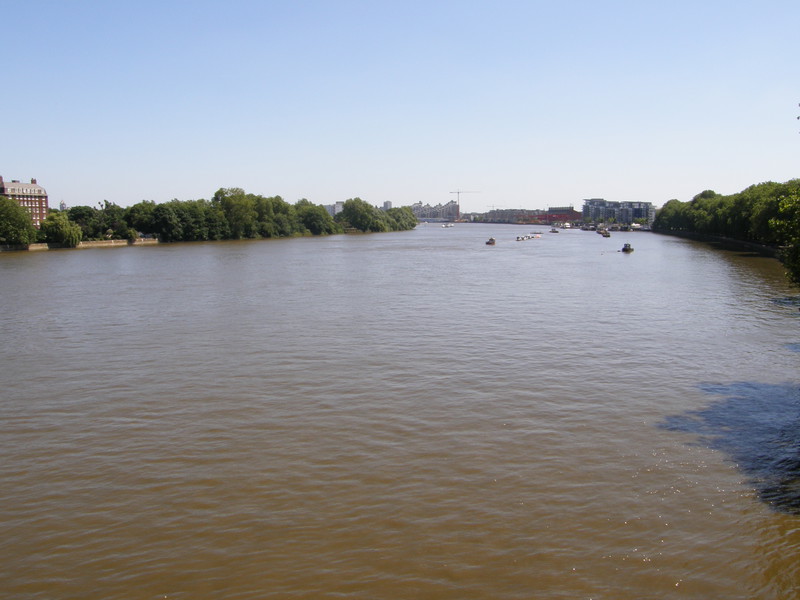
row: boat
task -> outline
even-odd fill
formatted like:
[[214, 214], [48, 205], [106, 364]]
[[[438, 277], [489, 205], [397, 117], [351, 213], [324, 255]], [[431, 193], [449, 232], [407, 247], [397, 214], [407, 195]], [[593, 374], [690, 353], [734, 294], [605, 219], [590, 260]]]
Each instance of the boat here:
[[553, 227], [552, 229], [551, 227], [550, 233], [559, 233], [559, 230], [557, 228]]
[[629, 243], [625, 243], [620, 251], [624, 253], [630, 253], [634, 251], [634, 250]]
[[494, 237], [490, 237], [485, 243], [487, 244], [485, 245], [492, 245], [492, 246], [496, 244], [496, 241]]

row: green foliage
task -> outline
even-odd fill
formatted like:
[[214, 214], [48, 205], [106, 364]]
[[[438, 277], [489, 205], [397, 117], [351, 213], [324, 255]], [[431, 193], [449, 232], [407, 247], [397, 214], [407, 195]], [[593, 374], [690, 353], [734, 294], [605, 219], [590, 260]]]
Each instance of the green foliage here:
[[77, 224], [69, 221], [67, 214], [63, 212], [50, 213], [47, 218], [42, 222], [40, 228], [46, 242], [52, 244], [57, 244], [67, 248], [74, 248], [80, 243], [82, 236], [82, 232], [81, 227]]
[[130, 238], [129, 227], [126, 217], [127, 211], [115, 204], [105, 201], [97, 208], [86, 206], [77, 206], [70, 208], [67, 212], [69, 220], [79, 225], [81, 229], [83, 239], [88, 240], [117, 239], [126, 239]]
[[124, 218], [129, 228], [133, 229], [138, 232], [147, 233], [154, 233], [153, 226], [153, 215], [156, 205], [154, 201], [142, 201], [127, 208], [124, 212]]
[[800, 195], [800, 178], [783, 183], [767, 182], [752, 186], [739, 193], [728, 196], [723, 196], [707, 190], [697, 195], [689, 203], [671, 199], [658, 212], [652, 228], [656, 231], [683, 231], [730, 238], [783, 248], [782, 256], [790, 276], [795, 282], [800, 283], [800, 225], [797, 199]]
[[208, 240], [219, 240], [228, 239], [230, 236], [229, 226], [221, 207], [217, 204], [204, 200], [199, 200], [197, 204], [202, 205], [205, 224], [208, 234]]
[[184, 238], [184, 229], [176, 211], [174, 203], [158, 204], [153, 211], [153, 233], [158, 234], [160, 240], [165, 242], [182, 241]]
[[25, 208], [20, 206], [16, 201], [0, 195], [0, 244], [9, 245], [28, 245], [36, 242], [37, 236], [37, 231], [32, 222], [31, 215]]
[[403, 206], [405, 207], [392, 208], [385, 212], [393, 231], [403, 231], [413, 229], [419, 222], [409, 206]]
[[129, 239], [129, 227], [124, 217], [125, 213], [124, 209], [115, 204], [104, 201], [103, 206], [99, 212], [100, 229], [105, 239]]
[[210, 205], [205, 200], [181, 202], [177, 200], [173, 200], [167, 204], [172, 208], [177, 219], [181, 225], [180, 229], [181, 233], [180, 241], [204, 241], [210, 239], [209, 234], [209, 220], [206, 213]]
[[295, 207], [286, 202], [279, 196], [270, 197], [254, 196], [253, 198], [256, 208], [259, 233], [262, 237], [284, 237], [304, 234], [306, 231], [298, 217]]
[[99, 232], [97, 209], [87, 206], [76, 206], [68, 209], [67, 214], [70, 221], [78, 225], [82, 231], [82, 238], [88, 240], [97, 239], [96, 232]]
[[282, 237], [298, 235], [340, 233], [341, 229], [323, 207], [302, 199], [295, 207], [284, 201], [280, 196], [268, 197], [246, 193], [241, 188], [222, 188], [216, 192], [211, 200], [172, 201], [162, 205], [144, 201], [129, 208], [124, 215], [128, 225], [145, 234], [156, 234], [163, 241], [195, 241]]
[[657, 212], [656, 218], [652, 226], [654, 229], [662, 231], [684, 231], [690, 229], [692, 225], [689, 213], [689, 205], [676, 199], [671, 199]]
[[335, 221], [346, 228], [354, 228], [363, 232], [376, 232], [399, 231], [413, 229], [417, 224], [417, 220], [410, 208], [406, 207], [395, 208], [384, 211], [377, 208], [358, 198], [354, 198], [345, 201], [343, 210], [335, 216]]
[[231, 239], [256, 238], [258, 234], [256, 205], [253, 196], [247, 194], [240, 188], [219, 189], [212, 200], [221, 207], [228, 224]]
[[752, 210], [750, 218], [750, 226], [748, 239], [769, 244], [779, 244], [780, 240], [771, 224], [772, 220], [779, 216], [780, 206], [780, 197], [789, 191], [781, 188], [771, 188], [769, 194], [763, 194], [754, 198], [752, 205]]
[[[167, 242], [282, 237], [304, 235], [324, 235], [342, 233], [345, 227], [353, 227], [363, 231], [394, 231], [410, 229], [416, 226], [417, 221], [409, 207], [405, 207], [382, 211], [357, 198], [348, 200], [343, 214], [334, 219], [324, 207], [303, 199], [292, 205], [279, 196], [267, 197], [246, 193], [242, 188], [222, 188], [215, 193], [211, 200], [172, 201], [161, 204], [145, 200], [125, 209], [107, 201], [97, 206], [76, 206], [50, 219], [40, 234], [43, 240], [64, 245], [76, 245], [80, 240], [115, 239], [135, 239], [141, 234], [158, 236], [161, 241]], [[28, 220], [27, 212], [21, 209]], [[13, 202], [15, 210], [20, 208]]]
[[126, 216], [130, 226], [145, 235], [156, 235], [164, 242], [221, 240], [228, 238], [228, 225], [221, 208], [213, 203], [203, 199], [199, 200], [181, 201], [174, 199], [167, 203], [156, 205], [155, 203], [145, 202], [132, 206]]
[[771, 220], [772, 225], [778, 233], [784, 244], [782, 258], [787, 268], [790, 279], [800, 286], [800, 192], [793, 192], [786, 196], [781, 197], [779, 203], [779, 216]]
[[299, 221], [305, 229], [314, 235], [325, 235], [341, 232], [341, 227], [335, 222], [333, 218], [323, 206], [319, 205], [315, 205], [306, 199], [302, 199], [295, 204], [295, 213]]
[[695, 231], [708, 234], [719, 230], [719, 224], [720, 210], [722, 203], [722, 197], [709, 189], [694, 197], [690, 204], [694, 225]]
[[335, 220], [345, 227], [353, 228], [363, 232], [384, 232], [390, 230], [385, 217], [380, 210], [364, 201], [359, 198], [354, 198], [345, 201], [342, 211], [336, 215]]

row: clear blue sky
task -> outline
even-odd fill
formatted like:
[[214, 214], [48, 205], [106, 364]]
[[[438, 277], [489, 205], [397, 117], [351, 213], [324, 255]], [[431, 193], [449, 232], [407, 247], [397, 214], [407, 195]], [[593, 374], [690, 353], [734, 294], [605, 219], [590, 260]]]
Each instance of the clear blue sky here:
[[462, 211], [580, 205], [585, 198], [663, 203], [672, 198], [687, 200], [707, 188], [728, 195], [755, 183], [800, 178], [800, 1], [725, 1], [441, 1], [429, 0], [129, 1], [2, 1], [4, 86], [0, 173], [6, 180], [36, 177], [49, 193], [52, 205], [95, 205], [105, 199], [125, 207], [142, 200], [207, 199], [220, 187], [240, 187], [252, 193], [327, 204], [357, 196], [373, 204], [447, 203], [458, 189], [479, 192], [461, 195]]

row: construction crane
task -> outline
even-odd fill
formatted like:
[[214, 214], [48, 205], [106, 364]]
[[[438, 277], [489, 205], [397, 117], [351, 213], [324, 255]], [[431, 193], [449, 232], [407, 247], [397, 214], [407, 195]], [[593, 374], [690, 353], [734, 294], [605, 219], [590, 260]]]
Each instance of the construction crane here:
[[458, 190], [449, 192], [452, 194], [456, 194], [457, 196], [457, 200], [458, 214], [457, 218], [460, 219], [460, 194], [465, 193], [481, 193], [477, 191], [466, 191], [458, 189]]

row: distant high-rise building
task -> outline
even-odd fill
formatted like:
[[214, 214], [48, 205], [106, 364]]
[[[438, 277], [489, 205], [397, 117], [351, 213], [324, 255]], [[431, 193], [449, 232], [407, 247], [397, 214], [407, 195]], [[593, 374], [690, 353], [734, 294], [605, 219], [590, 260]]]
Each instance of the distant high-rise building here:
[[584, 200], [583, 213], [583, 219], [587, 222], [614, 222], [622, 224], [629, 224], [640, 222], [651, 225], [655, 218], [655, 207], [649, 202], [618, 202], [595, 198]]
[[411, 205], [412, 213], [420, 220], [439, 220], [454, 221], [459, 219], [460, 215], [459, 204], [455, 201], [451, 201], [446, 204], [439, 204], [433, 207], [428, 204], [423, 205], [421, 201]]
[[23, 183], [18, 180], [14, 180], [6, 183], [0, 175], [0, 196], [4, 196], [16, 201], [19, 205], [25, 208], [30, 212], [32, 221], [35, 227], [39, 228], [41, 223], [47, 216], [49, 209], [47, 192], [38, 184], [36, 179], [31, 179], [30, 183]]
[[323, 205], [326, 210], [332, 217], [338, 214], [344, 210], [344, 201], [338, 201], [334, 204], [330, 205]]

